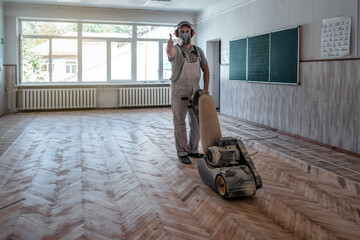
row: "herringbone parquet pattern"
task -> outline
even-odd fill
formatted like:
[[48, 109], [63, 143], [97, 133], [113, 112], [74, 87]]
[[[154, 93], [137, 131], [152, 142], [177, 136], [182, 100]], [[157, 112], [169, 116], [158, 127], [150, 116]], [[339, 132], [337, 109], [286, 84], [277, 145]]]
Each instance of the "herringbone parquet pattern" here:
[[[359, 158], [349, 156], [303, 142], [297, 142], [293, 138], [262, 129], [258, 129], [225, 116], [220, 116], [224, 136], [233, 136], [244, 139], [258, 139], [244, 141], [263, 180], [264, 185], [254, 197], [227, 200], [220, 197], [202, 182], [198, 174], [195, 158], [192, 165], [182, 165], [175, 156], [171, 112], [167, 107], [163, 109], [71, 111], [67, 112], [25, 113], [0, 118], [1, 128], [6, 125], [6, 130], [0, 131], [0, 139], [12, 143], [0, 158], [0, 239], [193, 239], [360, 239], [360, 215]], [[353, 167], [337, 168], [337, 173], [325, 168], [338, 158], [345, 158], [342, 162], [353, 161]], [[325, 153], [326, 159], [312, 153]], [[306, 155], [301, 152], [301, 148], [307, 148]]]

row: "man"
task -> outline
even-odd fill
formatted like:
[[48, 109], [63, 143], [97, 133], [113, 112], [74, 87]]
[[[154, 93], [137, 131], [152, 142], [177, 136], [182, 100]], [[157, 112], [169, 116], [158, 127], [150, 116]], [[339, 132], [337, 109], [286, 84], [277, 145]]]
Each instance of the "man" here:
[[[186, 100], [182, 100], [182, 97], [190, 97], [194, 92], [200, 88], [199, 83], [201, 75], [200, 68], [203, 72], [204, 86], [204, 90], [208, 93], [209, 79], [209, 70], [206, 59], [202, 50], [198, 47], [191, 44], [192, 38], [195, 33], [190, 23], [186, 21], [182, 21], [177, 26], [174, 34], [178, 39], [178, 44], [174, 45], [171, 33], [168, 42], [166, 50], [169, 60], [172, 65], [171, 88], [172, 86], [172, 108], [174, 127], [174, 133], [177, 155], [180, 161], [185, 164], [192, 164], [189, 156], [197, 158], [203, 157], [203, 154], [198, 152], [198, 147], [200, 138], [198, 120], [192, 109], [187, 109], [188, 101]], [[189, 117], [190, 133], [189, 143], [187, 141], [186, 124], [185, 120], [187, 112]]]

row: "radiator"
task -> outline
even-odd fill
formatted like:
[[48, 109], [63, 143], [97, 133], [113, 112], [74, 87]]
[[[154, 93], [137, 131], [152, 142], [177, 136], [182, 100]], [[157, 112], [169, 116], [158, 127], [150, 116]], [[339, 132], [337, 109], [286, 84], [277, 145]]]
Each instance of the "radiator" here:
[[171, 89], [169, 85], [165, 87], [131, 87], [119, 88], [119, 107], [134, 107], [155, 106], [171, 106]]
[[68, 88], [66, 89], [27, 89], [21, 90], [22, 102], [21, 110], [36, 110], [59, 109], [67, 109], [90, 108], [96, 108], [96, 88]]

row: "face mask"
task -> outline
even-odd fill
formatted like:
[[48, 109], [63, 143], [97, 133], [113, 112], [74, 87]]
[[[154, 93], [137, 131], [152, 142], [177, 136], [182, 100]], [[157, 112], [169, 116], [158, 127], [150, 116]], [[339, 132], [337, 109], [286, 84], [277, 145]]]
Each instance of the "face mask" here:
[[183, 40], [183, 44], [189, 44], [190, 41], [189, 41], [191, 37], [185, 32], [179, 37]]

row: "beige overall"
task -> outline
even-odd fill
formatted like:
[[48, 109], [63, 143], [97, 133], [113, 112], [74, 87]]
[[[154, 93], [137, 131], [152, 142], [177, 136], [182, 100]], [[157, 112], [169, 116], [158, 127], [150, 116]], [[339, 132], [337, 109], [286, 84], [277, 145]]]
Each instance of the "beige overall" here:
[[[200, 88], [199, 83], [201, 75], [200, 68], [200, 64], [199, 57], [197, 57], [197, 61], [193, 63], [188, 61], [183, 53], [184, 57], [184, 62], [183, 66], [182, 71], [179, 78], [176, 82], [172, 83], [172, 108], [174, 127], [174, 131], [175, 143], [178, 156], [182, 156], [187, 155], [187, 152], [194, 153], [198, 153], [198, 147], [200, 138], [198, 120], [194, 113], [192, 109], [187, 108], [188, 104], [188, 100], [182, 100], [181, 97], [190, 97], [194, 92]], [[189, 143], [187, 143], [187, 139], [186, 124], [185, 120], [187, 112], [189, 114], [190, 136]]]

